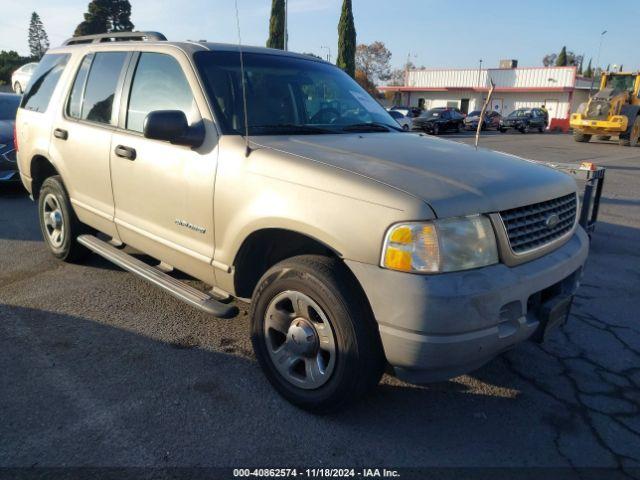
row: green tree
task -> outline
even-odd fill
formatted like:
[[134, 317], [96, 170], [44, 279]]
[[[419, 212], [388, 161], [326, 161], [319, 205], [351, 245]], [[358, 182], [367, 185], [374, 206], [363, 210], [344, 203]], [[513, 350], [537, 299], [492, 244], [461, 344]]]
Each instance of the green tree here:
[[577, 75], [583, 75], [583, 60], [581, 57], [581, 60], [578, 66], [577, 71]]
[[269, 36], [266, 47], [284, 50], [285, 48], [285, 0], [272, 0], [271, 15], [269, 25]]
[[40, 60], [49, 47], [49, 42], [48, 37], [41, 20], [38, 14], [34, 11], [32, 13], [28, 33], [28, 42], [31, 55], [34, 59]]
[[556, 60], [556, 66], [567, 66], [568, 62], [566, 46], [563, 46], [561, 51], [558, 55], [558, 56]]
[[584, 76], [588, 78], [594, 77], [593, 76], [594, 73], [592, 67], [592, 62], [591, 58], [590, 58], [586, 69], [584, 73]]
[[22, 57], [15, 51], [6, 51], [2, 50], [0, 53], [0, 85], [7, 84], [10, 82], [11, 76], [14, 71], [23, 65], [33, 60], [27, 57]]
[[337, 66], [354, 78], [355, 78], [356, 33], [352, 9], [352, 4], [351, 0], [343, 0], [342, 11], [338, 27], [338, 47]]
[[79, 24], [74, 32], [74, 36], [116, 32], [121, 32], [132, 31], [134, 26], [130, 20], [131, 10], [131, 6], [129, 0], [93, 0], [89, 3], [87, 13], [84, 14], [84, 21]]

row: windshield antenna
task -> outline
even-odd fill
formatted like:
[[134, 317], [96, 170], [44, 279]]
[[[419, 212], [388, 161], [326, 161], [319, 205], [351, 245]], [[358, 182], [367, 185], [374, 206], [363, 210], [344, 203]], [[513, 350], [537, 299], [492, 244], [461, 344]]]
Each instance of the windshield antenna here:
[[245, 157], [249, 156], [251, 152], [251, 149], [249, 141], [248, 110], [247, 105], [245, 78], [243, 55], [241, 34], [238, 4], [238, 0], [235, 0], [235, 7], [238, 41], [238, 47], [240, 58], [241, 81], [244, 113], [244, 124], [246, 148]]

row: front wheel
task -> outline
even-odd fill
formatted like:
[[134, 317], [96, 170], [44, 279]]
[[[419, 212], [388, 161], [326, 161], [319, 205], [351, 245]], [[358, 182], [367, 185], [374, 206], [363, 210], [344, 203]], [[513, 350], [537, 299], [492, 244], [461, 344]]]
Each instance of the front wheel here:
[[402, 130], [406, 132], [410, 130], [409, 126], [408, 124], [404, 124], [403, 126], [402, 124]]
[[619, 144], [623, 146], [629, 146], [634, 147], [638, 145], [640, 141], [640, 116], [635, 118], [635, 120], [630, 133], [628, 136], [619, 136]]
[[279, 393], [291, 403], [314, 413], [325, 413], [336, 410], [357, 399], [378, 383], [384, 367], [384, 358], [376, 324], [366, 300], [344, 265], [337, 259], [319, 256], [305, 255], [283, 261], [271, 268], [261, 279], [253, 296], [251, 315], [252, 343], [259, 363], [268, 379]]
[[574, 129], [573, 136], [574, 141], [578, 142], [583, 143], [589, 142], [592, 136], [593, 135], [582, 133]]
[[87, 233], [89, 229], [79, 221], [72, 208], [65, 188], [59, 176], [54, 176], [46, 179], [43, 183], [39, 194], [38, 207], [41, 230], [46, 244], [53, 255], [66, 262], [76, 262], [88, 255], [88, 250], [76, 241], [79, 234]]

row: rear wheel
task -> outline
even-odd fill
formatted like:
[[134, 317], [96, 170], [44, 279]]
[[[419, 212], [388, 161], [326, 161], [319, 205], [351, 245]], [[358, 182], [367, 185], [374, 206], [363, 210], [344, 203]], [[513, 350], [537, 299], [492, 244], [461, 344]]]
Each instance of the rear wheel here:
[[408, 124], [404, 124], [403, 126], [402, 124], [402, 129], [405, 131], [409, 131], [409, 126]]
[[278, 392], [291, 403], [315, 413], [325, 413], [336, 410], [357, 399], [378, 383], [384, 367], [384, 359], [376, 324], [361, 292], [339, 259], [317, 256], [305, 255], [283, 261], [271, 268], [261, 279], [253, 296], [251, 311], [252, 342], [256, 356], [266, 376]]
[[582, 133], [574, 129], [573, 136], [574, 141], [578, 142], [583, 143], [589, 142], [592, 136], [593, 135]]
[[82, 259], [88, 254], [88, 250], [76, 241], [78, 236], [90, 230], [79, 221], [72, 208], [66, 191], [59, 176], [54, 176], [46, 179], [43, 183], [39, 194], [38, 207], [41, 230], [46, 244], [53, 255], [66, 262], [76, 262]]

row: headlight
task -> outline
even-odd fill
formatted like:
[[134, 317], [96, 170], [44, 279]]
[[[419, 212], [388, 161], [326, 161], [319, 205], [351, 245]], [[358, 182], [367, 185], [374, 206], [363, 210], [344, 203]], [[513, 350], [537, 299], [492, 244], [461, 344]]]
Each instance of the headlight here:
[[388, 230], [383, 247], [381, 266], [393, 270], [418, 273], [430, 273], [449, 272], [470, 269], [498, 263], [498, 256], [495, 235], [490, 221], [487, 216], [476, 215], [425, 222], [407, 223], [394, 225]]

